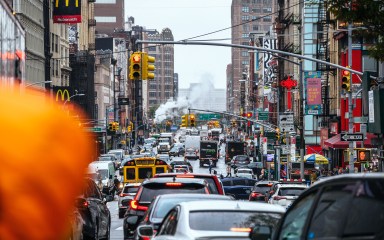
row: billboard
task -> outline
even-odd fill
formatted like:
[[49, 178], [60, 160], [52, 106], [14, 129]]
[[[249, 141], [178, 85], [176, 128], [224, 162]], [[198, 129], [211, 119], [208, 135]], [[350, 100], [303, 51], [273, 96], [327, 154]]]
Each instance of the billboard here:
[[67, 23], [65, 24], [81, 23], [81, 0], [54, 0], [53, 9], [53, 22], [56, 23]]
[[307, 71], [309, 72], [304, 72], [305, 94], [306, 101], [305, 110], [307, 115], [318, 115], [322, 114], [322, 97], [321, 92], [322, 94], [321, 87], [321, 72], [319, 71]]

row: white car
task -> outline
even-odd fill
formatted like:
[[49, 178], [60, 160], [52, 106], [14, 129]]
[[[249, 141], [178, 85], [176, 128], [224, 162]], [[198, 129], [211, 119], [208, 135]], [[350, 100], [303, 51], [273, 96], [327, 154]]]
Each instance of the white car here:
[[239, 168], [238, 170], [237, 168], [236, 175], [238, 177], [243, 177], [252, 179], [256, 177], [254, 175], [252, 169], [246, 168]]
[[[252, 227], [256, 225], [267, 227], [273, 230], [277, 225], [279, 220], [285, 212], [285, 208], [278, 206], [273, 206], [265, 203], [236, 201], [230, 200], [224, 200], [220, 201], [205, 201], [183, 202], [172, 208], [164, 218], [158, 231], [152, 240], [172, 240], [213, 239], [249, 239], [249, 235]], [[152, 236], [153, 232], [153, 226], [139, 226], [137, 230], [140, 237], [148, 236]]]
[[305, 185], [291, 184], [278, 184], [277, 189], [273, 194], [269, 200], [269, 203], [279, 205], [284, 207], [287, 208], [292, 204], [294, 200], [298, 198], [301, 193], [309, 187]]

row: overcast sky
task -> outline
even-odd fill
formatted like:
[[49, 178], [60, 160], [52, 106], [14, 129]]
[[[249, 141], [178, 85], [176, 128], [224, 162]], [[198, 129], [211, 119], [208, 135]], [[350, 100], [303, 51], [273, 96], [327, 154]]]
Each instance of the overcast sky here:
[[[148, 29], [157, 29], [160, 33], [163, 28], [170, 28], [176, 41], [194, 37], [230, 27], [231, 25], [231, 0], [125, 0], [125, 8], [126, 16], [132, 16], [135, 20], [135, 25], [145, 26]], [[231, 62], [231, 52], [229, 47], [204, 46], [175, 45], [175, 72], [179, 74], [179, 88], [188, 88], [190, 83], [210, 80], [214, 84], [216, 88], [225, 88], [226, 84], [226, 66]], [[228, 29], [220, 32], [194, 39], [195, 40], [218, 39], [230, 39], [232, 30]], [[230, 40], [219, 41], [225, 43], [230, 43]]]

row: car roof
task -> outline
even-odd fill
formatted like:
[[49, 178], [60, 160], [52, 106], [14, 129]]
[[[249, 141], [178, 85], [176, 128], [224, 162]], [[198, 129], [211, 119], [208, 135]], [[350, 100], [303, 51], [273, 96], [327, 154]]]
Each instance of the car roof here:
[[313, 186], [320, 186], [330, 184], [328, 183], [336, 181], [353, 180], [360, 180], [367, 179], [365, 180], [372, 179], [384, 179], [384, 174], [382, 173], [352, 173], [350, 174], [344, 174], [332, 176], [326, 178], [320, 181], [316, 181]]
[[185, 173], [181, 174], [177, 173], [160, 173], [155, 175], [155, 176], [160, 177], [172, 177], [176, 175], [177, 178], [177, 175], [180, 175], [180, 178], [185, 178], [202, 177], [217, 177], [216, 175], [212, 174], [195, 173]]
[[141, 185], [141, 183], [127, 183], [123, 186], [126, 187], [137, 187]]
[[168, 194], [158, 195], [157, 198], [167, 199], [182, 198], [187, 198], [185, 197], [191, 198], [195, 198], [214, 199], [225, 199], [232, 200], [234, 199], [230, 196], [214, 194], [199, 194], [181, 193], [171, 193], [173, 194]]
[[228, 177], [221, 179], [222, 182], [226, 181], [241, 180], [249, 180], [249, 178], [241, 177]]
[[186, 183], [195, 183], [202, 184], [206, 185], [206, 181], [204, 179], [192, 178], [184, 178], [170, 177], [166, 177], [164, 178], [151, 178], [143, 181], [142, 185], [144, 186], [148, 184], [159, 183], [175, 182]]
[[283, 207], [266, 203], [242, 201], [225, 200], [221, 201], [207, 201], [201, 200], [203, 201], [183, 202], [178, 204], [189, 211], [213, 211], [217, 210], [221, 211], [225, 210], [242, 211], [269, 212], [276, 213], [285, 213], [285, 209]]
[[306, 185], [302, 184], [282, 184], [277, 187], [279, 188], [300, 188], [304, 189], [308, 188]]

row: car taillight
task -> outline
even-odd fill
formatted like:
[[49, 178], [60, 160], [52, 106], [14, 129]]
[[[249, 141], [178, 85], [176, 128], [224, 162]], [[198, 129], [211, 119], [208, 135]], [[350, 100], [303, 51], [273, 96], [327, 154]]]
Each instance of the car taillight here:
[[167, 186], [173, 187], [177, 187], [182, 186], [182, 183], [178, 183], [171, 182], [164, 184]]
[[230, 231], [235, 232], [251, 232], [251, 228], [231, 228]]
[[139, 205], [137, 200], [132, 200], [130, 203], [130, 205], [131, 209], [136, 210], [140, 210], [145, 211], [149, 208], [145, 206], [141, 206]]
[[82, 207], [87, 208], [89, 207], [89, 202], [88, 201], [84, 201]]
[[141, 235], [140, 240], [151, 240], [151, 237], [146, 236], [142, 236]]
[[274, 196], [273, 199], [275, 200], [279, 200], [286, 199], [286, 197], [280, 196]]
[[256, 197], [262, 195], [262, 194], [254, 192], [252, 192], [251, 195], [251, 197]]

